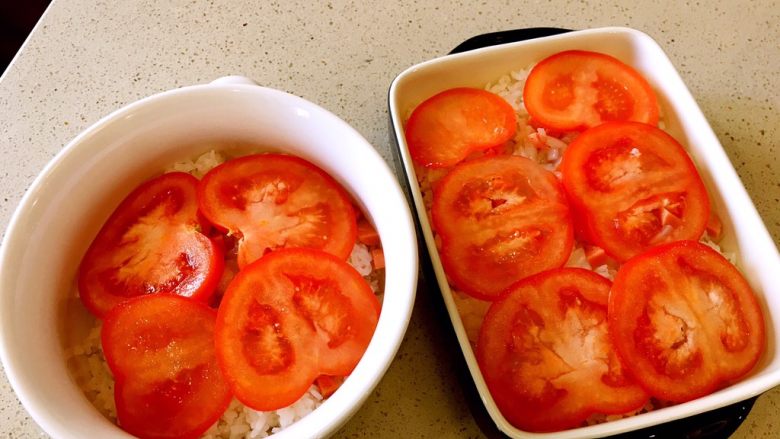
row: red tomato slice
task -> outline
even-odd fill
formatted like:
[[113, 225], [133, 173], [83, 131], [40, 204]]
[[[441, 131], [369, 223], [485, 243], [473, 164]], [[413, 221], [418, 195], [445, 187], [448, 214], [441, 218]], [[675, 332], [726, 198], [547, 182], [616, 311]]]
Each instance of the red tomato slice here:
[[663, 400], [682, 402], [706, 395], [732, 382], [752, 369], [765, 347], [764, 321], [761, 310], [749, 285], [736, 268], [721, 255], [703, 244], [692, 241], [681, 241], [653, 248], [625, 263], [618, 271], [609, 300], [609, 327], [617, 350], [637, 380], [652, 395]]
[[435, 168], [452, 166], [464, 159], [473, 152], [487, 150], [498, 146], [513, 138], [516, 131], [516, 119], [514, 110], [502, 97], [483, 90], [471, 88], [453, 88], [440, 93], [428, 99], [415, 108], [406, 126], [405, 133], [411, 155], [414, 161], [423, 166]]
[[584, 132], [571, 143], [565, 152], [561, 167], [564, 186], [569, 196], [576, 218], [584, 222], [581, 227], [587, 240], [605, 249], [607, 253], [622, 262], [651, 246], [684, 239], [699, 240], [709, 219], [709, 199], [703, 183], [693, 163], [680, 144], [662, 130], [649, 125], [631, 122], [615, 122], [604, 124]]
[[515, 156], [495, 156], [482, 158], [462, 163], [450, 171], [435, 187], [432, 211], [433, 223], [442, 240], [441, 257], [446, 274], [459, 289], [479, 299], [492, 300], [509, 285], [525, 277], [548, 269], [560, 267], [568, 260], [573, 244], [573, 231], [565, 196], [555, 176], [531, 160]]
[[116, 381], [114, 390], [119, 424], [125, 431], [142, 438], [194, 438], [199, 436], [220, 418], [232, 398], [229, 388], [224, 380], [217, 364], [214, 345], [214, 333], [216, 311], [201, 303], [172, 294], [155, 294], [131, 299], [115, 307], [106, 315], [101, 334], [104, 354]]
[[504, 416], [516, 427], [530, 431], [556, 431], [578, 426], [593, 413], [619, 414], [642, 407], [649, 397], [626, 372], [611, 343], [608, 332], [607, 307], [610, 284], [608, 280], [588, 270], [573, 268], [563, 268], [547, 271], [525, 279], [514, 285], [492, 304], [484, 320], [477, 345], [477, 359], [491, 395]]
[[319, 375], [348, 375], [357, 364], [371, 339], [378, 319], [380, 307], [378, 300], [365, 280], [346, 262], [322, 251], [307, 249], [284, 249], [273, 252], [244, 268], [229, 285], [218, 311], [216, 341], [219, 363], [237, 399], [255, 410], [275, 410], [292, 404], [303, 395]]
[[258, 259], [270, 251], [282, 248], [300, 247], [319, 249], [346, 259], [349, 255], [355, 243], [357, 230], [355, 214], [348, 196], [342, 187], [329, 175], [314, 165], [298, 157], [275, 154], [258, 154], [230, 160], [209, 171], [204, 177], [198, 190], [199, 206], [204, 215], [213, 223], [239, 237], [238, 260], [240, 268]]
[[541, 126], [563, 130], [569, 130], [596, 126], [607, 121], [633, 121], [657, 125], [659, 110], [654, 92], [646, 80], [631, 67], [608, 55], [584, 51], [565, 51], [546, 58], [534, 67], [527, 78], [524, 90], [524, 103], [531, 117]]
[[206, 302], [213, 293], [224, 268], [223, 253], [204, 233], [206, 228], [201, 224], [197, 209], [197, 179], [189, 174], [173, 172], [145, 182], [126, 197], [106, 222], [87, 251], [81, 263], [78, 282], [80, 298], [89, 311], [100, 318], [114, 306], [132, 297], [154, 293], [173, 293]]

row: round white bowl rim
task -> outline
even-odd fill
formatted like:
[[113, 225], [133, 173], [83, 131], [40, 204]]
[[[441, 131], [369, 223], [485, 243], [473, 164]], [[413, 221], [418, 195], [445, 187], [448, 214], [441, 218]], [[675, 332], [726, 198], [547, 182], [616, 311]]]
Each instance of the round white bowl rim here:
[[[283, 91], [258, 85], [248, 78], [237, 76], [222, 77], [212, 83], [187, 86], [160, 92], [130, 103], [115, 110], [83, 130], [54, 156], [32, 182], [11, 217], [0, 245], [0, 286], [5, 284], [7, 262], [12, 258], [17, 243], [16, 230], [31, 214], [31, 202], [43, 188], [44, 183], [57, 166], [88, 137], [104, 129], [127, 115], [155, 102], [195, 93], [230, 92], [267, 94], [311, 110], [321, 115], [340, 128], [350, 132], [363, 143], [381, 166], [380, 171], [393, 177], [387, 180], [394, 186], [390, 189], [402, 199], [403, 212], [399, 212], [409, 232], [408, 258], [401, 262], [408, 276], [399, 280], [408, 294], [397, 296], [396, 300], [403, 300], [404, 315], [393, 326], [397, 329], [391, 334], [383, 334], [381, 343], [373, 341], [369, 347], [382, 355], [381, 366], [373, 369], [361, 368], [362, 359], [351, 376], [362, 375], [360, 391], [354, 394], [337, 393], [327, 400], [323, 406], [331, 402], [341, 404], [343, 408], [331, 419], [319, 419], [316, 411], [281, 432], [280, 438], [300, 430], [312, 432], [325, 436], [333, 432], [347, 421], [362, 404], [385, 373], [401, 344], [410, 319], [415, 297], [417, 278], [417, 248], [414, 224], [409, 207], [400, 185], [385, 161], [363, 136], [343, 120], [328, 110], [310, 101]], [[10, 383], [22, 404], [31, 416], [46, 432], [55, 436], [61, 432], [51, 425], [49, 414], [39, 406], [40, 398], [30, 396], [30, 383], [19, 379], [19, 371], [25, 366], [15, 361], [13, 353], [8, 350], [7, 342], [14, 335], [10, 320], [4, 317], [5, 304], [10, 301], [13, 292], [1, 291], [0, 297], [0, 358]]]

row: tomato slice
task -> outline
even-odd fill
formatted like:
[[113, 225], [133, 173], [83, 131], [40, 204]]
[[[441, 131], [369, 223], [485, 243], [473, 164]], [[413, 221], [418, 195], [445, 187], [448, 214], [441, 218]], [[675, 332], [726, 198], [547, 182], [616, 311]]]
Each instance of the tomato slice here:
[[524, 103], [530, 116], [541, 126], [562, 130], [569, 130], [596, 126], [607, 121], [635, 121], [654, 125], [658, 124], [659, 110], [655, 95], [650, 85], [637, 71], [620, 61], [608, 55], [593, 52], [575, 50], [561, 52], [545, 59], [534, 67], [527, 78], [524, 89]]
[[241, 268], [258, 259], [270, 251], [281, 248], [300, 247], [319, 249], [346, 259], [355, 245], [357, 230], [355, 214], [348, 196], [342, 187], [329, 175], [314, 165], [298, 157], [276, 154], [257, 154], [230, 160], [214, 168], [204, 176], [198, 191], [200, 209], [209, 220], [239, 238], [238, 263]]
[[172, 294], [156, 294], [139, 297], [126, 301], [112, 309], [106, 316], [102, 329], [102, 345], [106, 360], [115, 378], [115, 396], [119, 426], [128, 432], [142, 438], [194, 438], [199, 436], [220, 418], [232, 398], [229, 387], [223, 378], [216, 361], [214, 338], [216, 311], [199, 302]]
[[742, 376], [752, 369], [765, 347], [764, 321], [761, 310], [749, 285], [737, 269], [721, 255], [708, 247], [695, 241], [681, 241], [656, 247], [626, 262], [617, 273], [609, 300], [609, 327], [618, 352], [641, 385], [657, 398], [677, 402], [684, 402], [710, 393]]
[[325, 252], [309, 249], [283, 249], [271, 253], [244, 268], [229, 285], [218, 311], [216, 341], [219, 363], [237, 399], [255, 410], [275, 410], [290, 405], [302, 396], [319, 375], [346, 376], [356, 366], [371, 339], [378, 319], [380, 306], [378, 300], [365, 280], [346, 262]]
[[412, 159], [420, 165], [435, 168], [452, 166], [464, 159], [473, 152], [487, 150], [501, 145], [514, 137], [516, 130], [516, 119], [514, 109], [502, 98], [488, 91], [472, 88], [454, 88], [442, 92], [433, 96], [416, 107], [407, 123], [405, 133]]
[[464, 162], [452, 169], [435, 187], [432, 214], [434, 226], [442, 239], [441, 257], [446, 274], [459, 289], [476, 298], [492, 300], [509, 285], [525, 277], [545, 270], [562, 266], [569, 257], [573, 244], [573, 230], [564, 193], [554, 175], [529, 159], [516, 156], [492, 156]]
[[514, 285], [492, 304], [484, 320], [477, 345], [477, 359], [491, 395], [504, 416], [516, 427], [530, 431], [556, 431], [578, 426], [593, 413], [619, 414], [642, 407], [649, 397], [626, 371], [611, 343], [608, 332], [607, 309], [610, 281], [590, 271], [576, 268], [562, 268], [544, 272], [527, 278]]
[[197, 212], [197, 178], [185, 173], [174, 172], [165, 174], [142, 184], [127, 196], [108, 219], [85, 254], [80, 267], [78, 283], [80, 296], [87, 309], [100, 318], [114, 306], [132, 297], [154, 293], [173, 293], [206, 302], [213, 293], [224, 268], [223, 253], [203, 232], [207, 231]]
[[663, 131], [650, 125], [632, 122], [611, 122], [585, 131], [570, 144], [565, 153], [561, 166], [564, 186], [569, 196], [576, 218], [584, 222], [581, 226], [585, 239], [599, 246], [616, 259], [622, 262], [651, 246], [673, 241], [689, 239], [698, 240], [704, 231], [709, 217], [709, 199], [703, 183], [693, 163], [679, 143]]

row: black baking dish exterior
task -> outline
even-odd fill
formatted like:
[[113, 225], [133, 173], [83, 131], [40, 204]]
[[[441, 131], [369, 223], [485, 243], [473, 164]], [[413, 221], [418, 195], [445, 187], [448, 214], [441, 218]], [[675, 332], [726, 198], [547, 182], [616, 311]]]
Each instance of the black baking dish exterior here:
[[[772, 281], [772, 273], [780, 270], [780, 257], [775, 246], [721, 146], [687, 88], [660, 46], [644, 33], [629, 28], [605, 28], [571, 32], [555, 28], [532, 28], [480, 35], [463, 42], [448, 55], [413, 66], [396, 77], [389, 90], [390, 123], [396, 146], [396, 168], [406, 176], [416, 213], [419, 234], [424, 236], [429, 258], [421, 258], [425, 277], [430, 287], [435, 278], [471, 378], [466, 394], [476, 393], [480, 401], [470, 404], [477, 420], [488, 417], [494, 422], [478, 422], [488, 435], [502, 434], [515, 438], [569, 438], [609, 436], [619, 434], [632, 437], [726, 437], [736, 429], [750, 410], [757, 395], [780, 383], [780, 359], [776, 354], [776, 342], [780, 330], [777, 323], [780, 312], [780, 285]], [[495, 406], [481, 375], [441, 264], [403, 133], [404, 123], [413, 108], [428, 97], [446, 89], [461, 86], [483, 88], [486, 84], [511, 71], [521, 70], [556, 52], [573, 49], [590, 50], [609, 54], [631, 65], [646, 77], [657, 93], [667, 130], [687, 148], [705, 181], [714, 209], [723, 220], [725, 237], [721, 244], [724, 250], [737, 253], [737, 264], [757, 293], [766, 320], [767, 348], [752, 372], [737, 383], [703, 398], [616, 421], [549, 434], [532, 433], [519, 430], [507, 422]]]

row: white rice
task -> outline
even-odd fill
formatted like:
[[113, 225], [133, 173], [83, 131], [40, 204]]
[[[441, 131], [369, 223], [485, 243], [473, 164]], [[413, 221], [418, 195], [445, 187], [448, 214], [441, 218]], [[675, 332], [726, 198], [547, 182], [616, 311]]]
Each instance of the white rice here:
[[531, 69], [528, 68], [512, 72], [499, 78], [497, 82], [489, 84], [484, 89], [502, 97], [516, 111], [517, 129], [516, 134], [509, 146], [512, 154], [522, 156], [537, 162], [550, 172], [557, 172], [564, 152], [569, 143], [577, 136], [577, 132], [566, 132], [559, 138], [548, 135], [544, 128], [535, 128], [529, 124], [529, 117], [522, 98], [525, 81]]
[[732, 252], [724, 252], [718, 243], [716, 242], [705, 232], [700, 241], [702, 244], [706, 245], [719, 253], [725, 257], [731, 264], [736, 266], [737, 262], [737, 257], [736, 253]]
[[382, 271], [373, 269], [373, 258], [371, 254], [371, 248], [361, 242], [357, 242], [354, 247], [347, 261], [351, 265], [356, 269], [360, 275], [364, 277], [374, 293], [379, 297], [380, 301], [383, 299], [383, 281], [384, 277]]
[[[290, 406], [275, 411], [263, 412], [250, 409], [234, 399], [222, 416], [210, 429], [201, 436], [204, 439], [251, 439], [268, 437], [301, 419], [321, 405], [324, 399], [316, 386], [312, 385], [302, 397]], [[102, 351], [100, 331], [102, 322], [89, 315], [92, 320], [90, 332], [81, 342], [72, 347], [66, 356], [72, 367], [76, 380], [91, 403], [107, 418], [116, 423], [117, 417], [114, 396], [114, 380]], [[348, 261], [366, 280], [381, 302], [383, 297], [384, 269], [375, 270], [372, 265], [371, 248], [358, 241], [353, 249]], [[178, 162], [167, 168], [165, 172], [177, 171], [190, 173], [199, 179], [212, 168], [226, 161], [226, 157], [213, 149], [193, 159]], [[226, 256], [225, 269], [217, 289], [217, 294], [221, 296], [238, 270], [235, 249]]]
[[247, 439], [264, 438], [284, 429], [314, 410], [322, 403], [323, 398], [313, 384], [300, 399], [288, 407], [269, 412], [256, 411], [245, 406], [238, 401], [234, 399], [218, 422], [202, 435], [202, 439], [236, 439], [243, 438]]
[[77, 345], [73, 346], [66, 356], [68, 361], [72, 364], [75, 378], [86, 396], [101, 413], [115, 423], [117, 417], [114, 396], [114, 382], [113, 377], [103, 355], [101, 343], [101, 322], [90, 315], [91, 327], [87, 336]]
[[591, 265], [588, 260], [583, 247], [578, 243], [573, 249], [568, 260], [565, 264], [566, 267], [581, 268], [585, 269], [590, 270], [592, 269]]
[[586, 255], [584, 248], [581, 243], [577, 241], [568, 260], [564, 265], [564, 267], [582, 268], [584, 269], [591, 270], [613, 282], [618, 266], [614, 261], [610, 260], [603, 264], [595, 267], [591, 265]]
[[349, 257], [348, 261], [363, 277], [370, 275], [373, 270], [372, 263], [372, 258], [369, 250], [367, 246], [358, 242], [354, 247]]
[[220, 153], [215, 150], [211, 150], [199, 156], [194, 160], [183, 160], [175, 163], [166, 169], [165, 172], [170, 172], [175, 171], [189, 173], [199, 179], [201, 179], [209, 170], [226, 161], [226, 158]]

